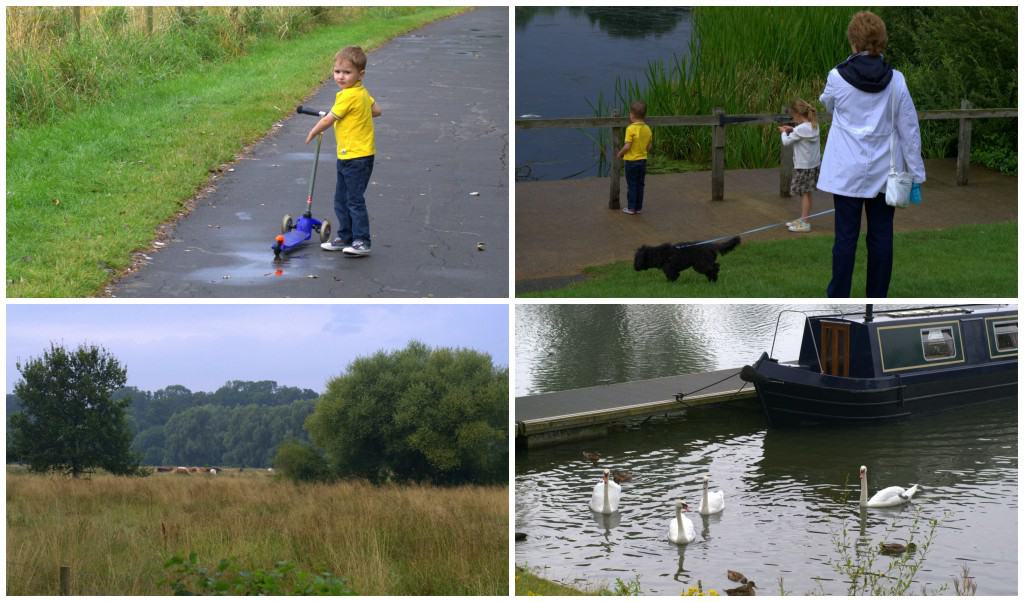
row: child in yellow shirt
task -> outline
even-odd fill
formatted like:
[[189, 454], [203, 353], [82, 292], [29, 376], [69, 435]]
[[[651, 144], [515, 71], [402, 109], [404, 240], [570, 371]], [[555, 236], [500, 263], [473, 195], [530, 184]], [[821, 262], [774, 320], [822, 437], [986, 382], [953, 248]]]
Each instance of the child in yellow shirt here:
[[625, 174], [627, 185], [627, 207], [622, 210], [625, 214], [634, 215], [642, 212], [647, 155], [652, 147], [653, 137], [651, 129], [644, 122], [647, 108], [645, 102], [637, 100], [630, 105], [630, 123], [625, 132], [624, 146], [619, 150], [617, 156], [624, 161]]
[[362, 257], [370, 254], [371, 242], [365, 194], [372, 173], [375, 153], [373, 119], [383, 113], [362, 83], [367, 61], [365, 52], [359, 46], [348, 46], [336, 53], [333, 76], [339, 88], [332, 110], [312, 128], [306, 138], [307, 145], [320, 133], [333, 125], [337, 146], [337, 181], [334, 204], [339, 226], [336, 239], [320, 245], [326, 251], [343, 251], [345, 256]]

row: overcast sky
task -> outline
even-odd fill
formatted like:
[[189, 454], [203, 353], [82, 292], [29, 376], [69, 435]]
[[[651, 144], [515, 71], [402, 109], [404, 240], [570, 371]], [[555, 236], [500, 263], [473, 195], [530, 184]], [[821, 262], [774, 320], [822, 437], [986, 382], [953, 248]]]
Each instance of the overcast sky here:
[[213, 391], [229, 380], [273, 380], [281, 384], [323, 391], [327, 380], [342, 373], [353, 359], [382, 350], [400, 349], [413, 339], [434, 347], [465, 347], [489, 354], [496, 365], [508, 367], [508, 304], [484, 305], [227, 305], [53, 304], [39, 305], [7, 304], [6, 392], [11, 392], [20, 375], [16, 363], [42, 355], [52, 341], [70, 349], [85, 343], [106, 347], [128, 370], [128, 385], [151, 391], [179, 383], [194, 391]]

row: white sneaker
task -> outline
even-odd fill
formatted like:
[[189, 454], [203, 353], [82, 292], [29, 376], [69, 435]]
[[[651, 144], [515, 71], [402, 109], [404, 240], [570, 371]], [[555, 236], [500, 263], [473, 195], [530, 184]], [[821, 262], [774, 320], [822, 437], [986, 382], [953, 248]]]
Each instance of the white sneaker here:
[[343, 251], [350, 244], [343, 242], [340, 238], [336, 238], [330, 241], [325, 242], [320, 245], [323, 250], [332, 251]]
[[351, 245], [347, 246], [343, 249], [343, 253], [347, 256], [366, 256], [370, 254], [370, 246], [365, 241], [359, 240], [355, 240]]
[[788, 226], [788, 230], [792, 232], [803, 233], [810, 232], [811, 227], [809, 223], [801, 219], [791, 222]]

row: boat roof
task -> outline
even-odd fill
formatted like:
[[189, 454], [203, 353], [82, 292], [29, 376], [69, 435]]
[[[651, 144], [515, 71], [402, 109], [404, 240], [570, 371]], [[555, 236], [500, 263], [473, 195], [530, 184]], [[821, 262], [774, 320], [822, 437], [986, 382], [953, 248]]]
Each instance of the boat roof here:
[[[956, 305], [884, 309], [873, 309], [871, 324], [916, 320], [924, 318], [945, 317], [955, 318], [980, 315], [982, 316], [1008, 312], [1017, 312], [1017, 306], [1012, 304], [964, 304]], [[856, 323], [865, 323], [866, 310], [844, 312], [835, 314], [812, 316], [815, 320], [825, 319], [840, 320]]]

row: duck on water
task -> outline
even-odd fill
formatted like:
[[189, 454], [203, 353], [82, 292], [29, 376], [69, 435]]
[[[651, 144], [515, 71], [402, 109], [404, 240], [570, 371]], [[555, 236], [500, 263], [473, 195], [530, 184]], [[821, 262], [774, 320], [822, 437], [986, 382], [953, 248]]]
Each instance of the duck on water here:
[[910, 415], [1000, 399], [1014, 399], [1017, 394], [1017, 307], [1004, 305], [971, 305], [915, 308], [874, 312], [871, 304], [862, 312], [806, 317], [798, 362], [786, 365], [764, 353], [753, 365], [743, 366], [740, 377], [754, 385], [770, 426], [811, 422], [865, 423], [905, 417]]

